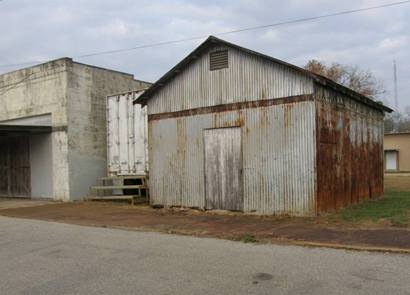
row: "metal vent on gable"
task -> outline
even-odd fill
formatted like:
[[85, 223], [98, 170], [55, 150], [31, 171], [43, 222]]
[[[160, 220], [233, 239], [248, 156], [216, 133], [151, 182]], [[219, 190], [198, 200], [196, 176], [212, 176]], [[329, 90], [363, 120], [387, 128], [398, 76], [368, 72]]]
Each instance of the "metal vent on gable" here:
[[228, 68], [229, 64], [228, 63], [228, 50], [220, 50], [216, 51], [210, 52], [210, 70], [212, 71], [221, 69], [226, 68]]

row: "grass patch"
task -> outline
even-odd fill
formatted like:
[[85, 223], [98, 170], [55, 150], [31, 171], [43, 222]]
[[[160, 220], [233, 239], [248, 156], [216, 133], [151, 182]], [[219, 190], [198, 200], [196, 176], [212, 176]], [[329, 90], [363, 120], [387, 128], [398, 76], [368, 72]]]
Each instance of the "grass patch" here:
[[243, 242], [246, 243], [254, 243], [258, 242], [254, 235], [249, 234], [245, 234], [243, 238], [242, 239]]
[[359, 204], [340, 210], [339, 215], [344, 221], [353, 222], [369, 221], [376, 222], [383, 220], [389, 221], [392, 225], [399, 226], [408, 226], [410, 223], [410, 192], [386, 192], [383, 198], [371, 200], [367, 200]]

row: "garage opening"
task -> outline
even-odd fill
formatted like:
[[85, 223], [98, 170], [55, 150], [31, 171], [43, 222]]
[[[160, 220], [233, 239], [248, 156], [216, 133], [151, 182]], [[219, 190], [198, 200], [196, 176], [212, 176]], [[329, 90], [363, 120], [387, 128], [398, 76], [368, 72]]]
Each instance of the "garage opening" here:
[[1, 167], [0, 180], [1, 186], [0, 195], [16, 197], [30, 197], [31, 193], [30, 174], [29, 136], [22, 134], [21, 135], [3, 136], [0, 137], [0, 163]]
[[51, 139], [51, 127], [2, 125], [0, 123], [0, 197], [13, 197], [20, 198], [43, 197], [52, 197], [52, 184], [51, 180], [52, 176]]

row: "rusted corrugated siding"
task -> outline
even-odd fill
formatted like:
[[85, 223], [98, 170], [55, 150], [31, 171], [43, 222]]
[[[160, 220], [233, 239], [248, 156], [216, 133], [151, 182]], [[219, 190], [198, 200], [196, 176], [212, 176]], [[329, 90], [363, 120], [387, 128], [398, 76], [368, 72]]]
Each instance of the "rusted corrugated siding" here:
[[353, 101], [334, 91], [326, 89], [321, 86], [316, 86], [316, 96], [317, 154], [317, 199], [318, 212], [324, 212], [358, 202], [363, 199], [377, 197], [383, 194], [383, 113]]
[[233, 126], [241, 127], [243, 160], [244, 212], [255, 211], [264, 214], [315, 215], [315, 196], [315, 103], [311, 101], [301, 102], [197, 115], [149, 121], [150, 184], [151, 202], [154, 204], [205, 208], [204, 159], [203, 130], [207, 128], [216, 128]]
[[[312, 79], [291, 68], [265, 60], [260, 57], [229, 47], [229, 67], [215, 71], [209, 71], [209, 54], [207, 53], [201, 55], [184, 70], [159, 90], [149, 101], [148, 114], [164, 113], [211, 106], [248, 101], [252, 101], [286, 97], [309, 94], [313, 94], [313, 83]], [[219, 45], [214, 50], [225, 49]]]

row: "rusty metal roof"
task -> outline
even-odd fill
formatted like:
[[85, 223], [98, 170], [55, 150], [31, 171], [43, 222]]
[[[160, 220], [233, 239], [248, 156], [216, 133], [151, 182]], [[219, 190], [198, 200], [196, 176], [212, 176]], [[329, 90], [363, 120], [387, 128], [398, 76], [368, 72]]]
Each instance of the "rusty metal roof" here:
[[222, 45], [246, 52], [250, 54], [258, 56], [266, 60], [286, 66], [295, 70], [311, 78], [316, 82], [327, 87], [331, 88], [348, 96], [357, 101], [379, 110], [391, 113], [393, 110], [386, 106], [352, 90], [325, 77], [314, 73], [305, 69], [272, 57], [237, 45], [210, 35], [205, 41], [180, 62], [158, 80], [143, 94], [133, 103], [139, 103], [145, 105], [146, 103], [152, 96], [155, 93], [172, 78], [177, 75], [194, 60], [198, 58], [202, 53], [214, 45]]

